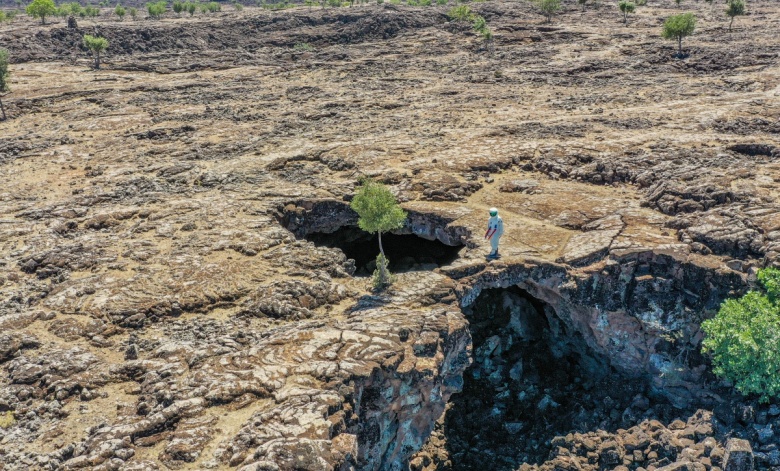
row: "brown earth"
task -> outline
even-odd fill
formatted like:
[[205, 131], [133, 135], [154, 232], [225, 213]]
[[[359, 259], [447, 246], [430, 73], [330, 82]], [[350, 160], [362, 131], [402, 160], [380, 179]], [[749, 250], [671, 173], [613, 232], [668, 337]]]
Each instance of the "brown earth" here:
[[[780, 466], [774, 430], [780, 425], [778, 406], [740, 398], [713, 377], [700, 351], [700, 320], [713, 315], [722, 299], [746, 291], [759, 267], [778, 263], [780, 228], [778, 197], [780, 133], [780, 4], [755, 0], [730, 34], [719, 4], [685, 2], [700, 17], [696, 35], [684, 41], [685, 60], [673, 58], [676, 45], [658, 36], [664, 18], [679, 11], [671, 1], [652, 1], [624, 24], [614, 5], [570, 5], [548, 25], [528, 4], [496, 0], [471, 6], [486, 18], [496, 37], [488, 44], [466, 25], [447, 21], [447, 7], [369, 6], [272, 12], [256, 9], [158, 21], [81, 20], [77, 31], [57, 19], [45, 27], [26, 17], [0, 26], [0, 45], [11, 50], [11, 93], [2, 99], [11, 120], [0, 123], [0, 416], [0, 469], [407, 469], [454, 469], [540, 467], [544, 469], [728, 468], [724, 455], [729, 437], [749, 439], [760, 469]], [[390, 184], [411, 216], [397, 243], [419, 251], [403, 254], [395, 287], [378, 294], [345, 253], [360, 241], [347, 202], [364, 175]], [[525, 337], [498, 321], [480, 324], [485, 294], [517, 286], [544, 316], [538, 333]], [[499, 207], [507, 228], [500, 261], [486, 262], [482, 230], [490, 206]], [[110, 40], [101, 71], [92, 71], [80, 35], [97, 32]], [[505, 425], [521, 434], [509, 441], [470, 431], [530, 420], [534, 426]], [[612, 382], [585, 388], [584, 365]], [[558, 376], [541, 379], [547, 361], [566, 366]], [[625, 443], [641, 433], [650, 436], [644, 448]], [[491, 383], [472, 382], [481, 369], [494, 376]], [[610, 398], [614, 383], [635, 382]], [[454, 262], [440, 255], [462, 245]], [[525, 358], [524, 376], [511, 368]], [[482, 414], [497, 407], [502, 418]]]

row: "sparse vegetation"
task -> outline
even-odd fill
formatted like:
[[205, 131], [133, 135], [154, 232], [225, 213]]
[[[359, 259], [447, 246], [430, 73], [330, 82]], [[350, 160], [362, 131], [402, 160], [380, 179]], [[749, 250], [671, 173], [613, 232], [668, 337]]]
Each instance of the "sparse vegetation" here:
[[178, 17], [184, 11], [185, 11], [186, 7], [184, 3], [179, 1], [174, 1], [172, 7], [173, 10], [176, 14]]
[[16, 420], [14, 416], [12, 411], [8, 410], [0, 416], [0, 428], [5, 429], [11, 428], [12, 426], [16, 424]]
[[733, 383], [737, 390], [744, 394], [758, 394], [762, 403], [780, 395], [780, 377], [777, 373], [780, 369], [780, 270], [773, 268], [758, 271], [758, 279], [762, 287], [762, 291], [751, 291], [740, 298], [725, 300], [715, 318], [703, 322], [701, 326], [706, 335], [703, 345], [703, 350], [712, 354], [714, 370], [715, 374]]
[[686, 14], [675, 15], [668, 18], [663, 25], [662, 37], [666, 39], [676, 39], [678, 42], [678, 57], [683, 57], [682, 48], [682, 39], [693, 34], [696, 23], [696, 17], [691, 13], [684, 13]]
[[186, 11], [192, 16], [195, 14], [198, 8], [197, 4], [193, 2], [187, 2], [185, 5]]
[[235, 11], [242, 11], [244, 7], [243, 4], [240, 3], [236, 1], [234, 1], [233, 0], [232, 5]]
[[578, 0], [578, 4], [580, 4], [582, 9], [582, 12], [586, 12], [585, 11], [587, 0]]
[[730, 17], [729, 30], [731, 33], [732, 29], [733, 22], [736, 16], [741, 16], [745, 15], [745, 4], [744, 0], [728, 0], [726, 15]]
[[451, 21], [472, 21], [474, 15], [471, 10], [469, 6], [465, 5], [459, 5], [461, 6], [454, 7], [448, 12], [448, 16]]
[[552, 16], [561, 10], [561, 0], [534, 0], [541, 13], [545, 16], [548, 23], [552, 21]]
[[314, 50], [314, 48], [308, 43], [296, 43], [293, 48], [297, 51], [306, 52], [310, 52]]
[[380, 254], [377, 258], [377, 269], [374, 273], [374, 286], [379, 289], [393, 283], [387, 268], [388, 262], [382, 244], [382, 233], [403, 227], [407, 214], [398, 204], [394, 195], [385, 185], [367, 179], [362, 182], [349, 206], [359, 215], [358, 226], [363, 230], [372, 234], [378, 234]]
[[114, 10], [114, 14], [119, 18], [119, 21], [123, 21], [124, 17], [126, 14], [126, 9], [122, 6], [118, 4], [115, 8]]
[[0, 47], [0, 114], [3, 120], [7, 119], [1, 97], [1, 95], [10, 92], [9, 82], [10, 74], [8, 70], [9, 60], [9, 50]]
[[107, 40], [103, 37], [88, 35], [83, 36], [83, 42], [86, 47], [92, 52], [95, 57], [94, 68], [99, 70], [100, 66], [100, 53], [106, 49], [109, 44]]
[[137, 19], [137, 8], [130, 8], [129, 11], [129, 13], [132, 19], [135, 20]]
[[157, 1], [159, 2], [147, 3], [146, 6], [149, 17], [156, 19], [160, 19], [166, 11], [167, 7], [167, 2], [163, 1]]
[[632, 2], [625, 0], [621, 0], [618, 5], [620, 10], [623, 14], [624, 20], [624, 24], [628, 24], [627, 23], [628, 14], [634, 13], [636, 8], [636, 4]]
[[45, 17], [54, 15], [57, 11], [57, 7], [55, 5], [53, 0], [34, 0], [31, 4], [27, 6], [26, 11], [27, 14], [34, 18], [40, 18], [42, 24], [45, 24]]

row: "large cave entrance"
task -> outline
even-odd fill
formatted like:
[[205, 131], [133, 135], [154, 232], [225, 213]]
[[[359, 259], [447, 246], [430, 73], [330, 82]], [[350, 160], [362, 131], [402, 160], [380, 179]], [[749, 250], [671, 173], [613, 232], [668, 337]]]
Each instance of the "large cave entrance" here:
[[551, 442], [554, 437], [576, 431], [583, 432], [599, 429], [610, 431], [635, 425], [637, 421], [652, 414], [644, 382], [628, 380], [609, 367], [607, 361], [592, 351], [580, 335], [569, 330], [552, 308], [520, 288], [514, 287], [506, 289], [489, 289], [482, 292], [473, 305], [464, 310], [471, 324], [474, 362], [464, 375], [463, 392], [453, 396], [444, 420], [438, 424], [434, 436], [447, 450], [448, 460], [435, 469], [515, 471], [523, 464], [541, 464], [547, 459], [553, 446]]
[[[437, 240], [428, 240], [412, 234], [402, 234], [384, 233], [382, 237], [383, 246], [390, 265], [390, 270], [395, 273], [422, 270], [429, 270], [449, 264], [456, 260], [463, 245], [449, 246]], [[354, 226], [344, 226], [332, 232], [328, 233], [318, 232], [309, 233], [304, 237], [317, 245], [340, 249], [350, 259], [355, 260], [356, 271], [354, 276], [370, 276], [376, 267], [375, 259], [379, 255], [378, 236], [370, 234]]]

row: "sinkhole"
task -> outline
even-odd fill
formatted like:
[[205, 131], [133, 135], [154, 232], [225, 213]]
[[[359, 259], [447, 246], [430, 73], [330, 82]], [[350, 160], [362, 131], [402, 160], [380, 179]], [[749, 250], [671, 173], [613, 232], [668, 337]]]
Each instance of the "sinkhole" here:
[[440, 442], [445, 442], [452, 470], [489, 469], [499, 471], [513, 471], [525, 463], [540, 464], [548, 459], [553, 437], [573, 432], [584, 432], [600, 429], [611, 431], [635, 425], [642, 418], [657, 417], [646, 397], [647, 382], [627, 379], [610, 367], [607, 360], [592, 350], [578, 332], [573, 331], [558, 316], [552, 307], [519, 287], [483, 290], [475, 302], [464, 310], [469, 321], [473, 342], [473, 363], [464, 374], [463, 391], [452, 396], [447, 411], [434, 432]]
[[[423, 270], [429, 270], [449, 264], [456, 260], [463, 245], [450, 246], [437, 240], [428, 240], [413, 234], [383, 233], [382, 240], [384, 251], [389, 261], [389, 267], [391, 271], [396, 273]], [[305, 238], [319, 246], [323, 246], [340, 249], [350, 259], [354, 260], [356, 269], [354, 276], [370, 276], [376, 267], [376, 258], [379, 254], [378, 235], [372, 235], [355, 226], [343, 226], [332, 232], [314, 232], [306, 234]]]

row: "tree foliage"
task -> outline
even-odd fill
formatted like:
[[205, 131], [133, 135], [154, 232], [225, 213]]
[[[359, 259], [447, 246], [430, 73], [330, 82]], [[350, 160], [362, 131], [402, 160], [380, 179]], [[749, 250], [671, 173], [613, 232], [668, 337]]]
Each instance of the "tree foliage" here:
[[375, 277], [375, 287], [385, 286], [391, 282], [387, 269], [387, 261], [382, 244], [382, 233], [403, 227], [407, 216], [406, 212], [399, 206], [394, 195], [385, 185], [367, 179], [362, 182], [350, 205], [359, 216], [358, 225], [361, 229], [372, 234], [378, 233], [380, 256], [377, 260], [378, 270]]
[[712, 355], [715, 374], [732, 382], [742, 394], [758, 394], [762, 402], [766, 402], [769, 398], [780, 396], [780, 270], [771, 268], [759, 271], [758, 278], [763, 290], [749, 292], [740, 298], [725, 300], [715, 318], [702, 322], [702, 328], [706, 335], [702, 349]]
[[623, 14], [624, 18], [624, 23], [627, 23], [627, 15], [635, 12], [636, 8], [636, 4], [632, 2], [625, 0], [621, 0], [618, 5], [620, 10]]
[[53, 0], [34, 0], [26, 7], [26, 13], [32, 17], [41, 19], [42, 24], [45, 24], [45, 17], [54, 15], [58, 10]]
[[157, 2], [147, 3], [146, 5], [147, 11], [150, 17], [154, 19], [160, 19], [165, 12], [167, 8], [167, 1], [159, 1]]
[[735, 17], [745, 15], [746, 8], [744, 0], [729, 0], [727, 5], [726, 14], [728, 16], [731, 18], [729, 25], [729, 31], [731, 31], [733, 23]]
[[534, 0], [541, 13], [545, 16], [548, 23], [552, 21], [552, 16], [561, 10], [561, 0]]
[[669, 17], [664, 23], [662, 33], [662, 37], [666, 39], [674, 39], [678, 40], [678, 56], [682, 58], [682, 39], [693, 34], [696, 24], [696, 17], [691, 13], [683, 13], [685, 14], [676, 15]]
[[119, 17], [119, 18], [121, 22], [126, 14], [126, 10], [122, 5], [118, 4], [115, 8], [114, 10], [114, 14]]
[[84, 45], [94, 54], [95, 58], [95, 69], [100, 69], [100, 53], [106, 49], [109, 44], [108, 40], [102, 37], [89, 35], [84, 35], [83, 40]]

